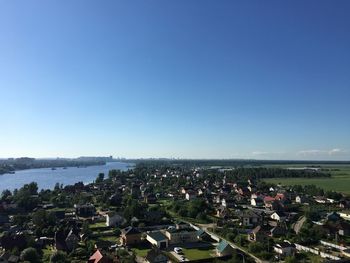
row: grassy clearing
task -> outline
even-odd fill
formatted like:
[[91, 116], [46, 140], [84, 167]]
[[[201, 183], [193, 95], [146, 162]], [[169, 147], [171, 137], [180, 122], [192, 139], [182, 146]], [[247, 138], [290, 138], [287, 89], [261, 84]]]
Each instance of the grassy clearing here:
[[183, 248], [183, 252], [185, 257], [190, 260], [196, 260], [212, 258], [212, 255], [216, 252], [211, 248], [190, 248], [192, 249]]
[[[278, 184], [287, 185], [308, 185], [312, 184], [317, 186], [325, 190], [328, 190], [340, 192], [347, 194], [350, 194], [350, 165], [326, 165], [324, 166], [320, 166], [322, 170], [331, 174], [331, 178], [273, 178], [263, 179], [267, 182]], [[287, 167], [296, 167], [291, 165]], [[284, 168], [287, 166], [281, 166]]]
[[102, 236], [104, 237], [100, 237], [99, 239], [105, 241], [107, 241], [118, 244], [120, 243], [120, 241], [119, 237], [115, 236]]
[[133, 248], [132, 250], [137, 256], [141, 257], [145, 257], [147, 254], [151, 249], [149, 248]]
[[106, 223], [104, 222], [99, 222], [95, 223], [88, 226], [92, 229], [101, 228], [107, 228]]

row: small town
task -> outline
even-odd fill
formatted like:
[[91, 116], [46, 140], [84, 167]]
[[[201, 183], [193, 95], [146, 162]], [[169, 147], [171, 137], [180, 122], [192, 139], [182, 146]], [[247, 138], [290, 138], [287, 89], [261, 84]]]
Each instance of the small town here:
[[35, 182], [27, 184], [13, 192], [6, 190], [1, 194], [0, 215], [0, 241], [1, 251], [0, 262], [12, 263], [21, 262], [86, 262], [91, 263], [128, 262], [151, 263], [184, 262], [346, 262], [350, 257], [350, 197], [336, 192], [325, 191], [313, 185], [307, 186], [284, 186], [265, 182], [263, 178], [271, 176], [315, 177], [328, 176], [323, 170], [314, 168], [292, 169], [253, 167], [229, 167], [201, 165], [178, 161], [173, 164], [169, 162], [138, 162], [135, 167], [126, 171], [112, 170], [107, 174], [99, 174], [94, 182], [89, 184], [77, 183], [73, 185], [64, 186], [57, 184], [53, 190], [39, 190]]

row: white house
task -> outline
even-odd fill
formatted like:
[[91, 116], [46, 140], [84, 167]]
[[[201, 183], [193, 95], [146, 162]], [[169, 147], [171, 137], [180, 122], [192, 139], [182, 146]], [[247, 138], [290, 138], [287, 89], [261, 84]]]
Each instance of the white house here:
[[292, 244], [288, 242], [283, 242], [281, 243], [275, 244], [273, 248], [275, 253], [276, 253], [283, 257], [289, 256], [294, 254], [295, 250], [295, 246]]
[[251, 198], [251, 205], [255, 207], [260, 207], [264, 206], [264, 202], [262, 198], [258, 197], [254, 198]]
[[119, 226], [125, 223], [126, 221], [126, 219], [120, 215], [119, 215], [115, 213], [108, 213], [105, 215], [106, 219], [106, 226]]
[[340, 216], [341, 217], [346, 220], [350, 220], [350, 210], [342, 210], [344, 211], [340, 211], [338, 212]]
[[300, 203], [301, 204], [306, 202], [306, 198], [303, 196], [298, 195], [297, 197], [296, 195], [295, 201], [296, 203]]
[[150, 231], [152, 232], [147, 232], [146, 240], [150, 242], [150, 243], [158, 248], [163, 249], [167, 248], [169, 243], [169, 241], [167, 237], [160, 231]]
[[286, 217], [285, 213], [281, 212], [275, 212], [269, 217], [272, 217], [270, 218], [279, 222], [281, 222], [285, 221], [287, 217]]
[[197, 197], [196, 192], [192, 190], [188, 190], [186, 193], [186, 198], [185, 196], [186, 200], [192, 200], [196, 198]]
[[109, 213], [105, 215], [106, 219], [106, 226], [110, 227], [115, 226], [119, 226], [125, 223], [126, 223], [126, 219], [118, 214]]

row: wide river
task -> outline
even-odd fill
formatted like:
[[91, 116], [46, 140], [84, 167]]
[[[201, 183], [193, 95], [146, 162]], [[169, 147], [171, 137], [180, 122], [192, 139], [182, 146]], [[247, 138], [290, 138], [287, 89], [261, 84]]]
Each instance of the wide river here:
[[59, 183], [65, 185], [70, 185], [78, 182], [89, 183], [93, 182], [95, 180], [99, 173], [104, 173], [107, 178], [109, 170], [116, 169], [122, 170], [124, 171], [132, 168], [132, 164], [128, 163], [116, 162], [111, 162], [104, 165], [83, 167], [79, 168], [75, 167], [67, 167], [66, 169], [60, 168], [53, 170], [50, 168], [32, 169], [17, 171], [13, 174], [6, 174], [0, 175], [0, 193], [6, 189], [12, 190], [22, 187], [24, 184], [32, 182], [37, 182], [39, 189], [53, 189], [56, 183]]

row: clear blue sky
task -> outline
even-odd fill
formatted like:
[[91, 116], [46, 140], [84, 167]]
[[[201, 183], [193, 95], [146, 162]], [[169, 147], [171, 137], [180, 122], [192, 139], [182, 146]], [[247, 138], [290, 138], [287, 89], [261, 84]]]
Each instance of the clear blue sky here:
[[350, 1], [330, 1], [228, 1], [183, 0], [115, 1], [64, 0], [60, 1], [2, 1], [0, 3], [0, 157], [14, 157], [23, 156], [44, 157], [92, 155], [110, 155], [128, 157], [238, 158], [277, 159], [319, 159], [350, 160]]

